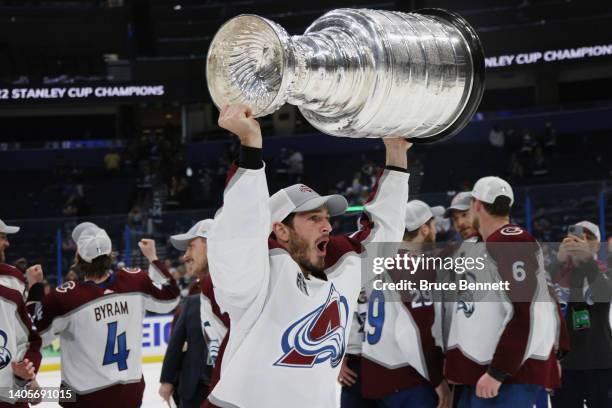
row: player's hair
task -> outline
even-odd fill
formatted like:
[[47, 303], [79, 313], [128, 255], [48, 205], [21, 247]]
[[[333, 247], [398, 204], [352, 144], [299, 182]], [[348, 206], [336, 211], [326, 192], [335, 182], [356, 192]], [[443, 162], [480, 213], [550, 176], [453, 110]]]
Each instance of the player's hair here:
[[[409, 231], [405, 230], [404, 233], [403, 240], [406, 241], [411, 241], [415, 238], [416, 238], [420, 230], [421, 226], [413, 231]], [[431, 227], [431, 223], [433, 219], [433, 217], [423, 224], [428, 226]]]
[[509, 197], [503, 196], [497, 196], [492, 204], [488, 203], [482, 202], [483, 206], [487, 213], [494, 216], [510, 216], [511, 201]]
[[[295, 215], [295, 213], [291, 213], [281, 221], [281, 223], [291, 228], [293, 228], [293, 223]], [[277, 240], [275, 233], [272, 231], [270, 235], [271, 238], [275, 240]]]
[[111, 268], [113, 259], [111, 255], [102, 255], [97, 257], [93, 259], [91, 263], [86, 262], [77, 255], [77, 262], [75, 266], [76, 271], [84, 278], [95, 278], [93, 279], [102, 278]]
[[293, 223], [294, 219], [296, 213], [291, 213], [280, 222], [286, 226], [293, 227]]

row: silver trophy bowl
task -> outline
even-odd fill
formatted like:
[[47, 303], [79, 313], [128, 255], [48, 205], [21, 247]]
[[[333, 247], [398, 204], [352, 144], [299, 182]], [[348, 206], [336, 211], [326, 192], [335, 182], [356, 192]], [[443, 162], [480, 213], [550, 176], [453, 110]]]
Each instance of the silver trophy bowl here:
[[454, 13], [438, 9], [426, 9], [413, 13], [358, 9], [338, 9], [327, 13], [315, 21], [303, 35], [291, 36], [276, 23], [255, 15], [240, 15], [226, 22], [217, 32], [208, 51], [207, 62], [207, 83], [212, 100], [218, 107], [228, 104], [241, 103], [250, 107], [254, 116], [259, 117], [273, 113], [286, 103], [297, 105], [308, 122], [321, 131], [334, 136], [355, 137], [403, 136], [413, 142], [432, 142], [447, 139], [459, 132], [469, 121], [479, 105], [484, 89], [484, 52], [476, 33], [463, 18]]

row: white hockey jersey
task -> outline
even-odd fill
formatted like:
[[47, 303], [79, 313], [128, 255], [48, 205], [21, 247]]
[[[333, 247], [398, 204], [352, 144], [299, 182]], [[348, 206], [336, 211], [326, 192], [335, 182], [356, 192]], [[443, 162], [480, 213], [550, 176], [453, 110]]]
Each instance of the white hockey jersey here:
[[[442, 381], [442, 366], [443, 358], [441, 348], [436, 346], [433, 335], [434, 315], [433, 299], [429, 291], [416, 290], [403, 293], [386, 290], [372, 290], [372, 285], [368, 285], [368, 308], [364, 331], [364, 340], [362, 350], [362, 395], [366, 398], [383, 398], [400, 390], [426, 384], [436, 386]], [[405, 278], [415, 283], [421, 280], [435, 281], [435, 274], [433, 270], [420, 269], [412, 273], [404, 270], [389, 270], [381, 276], [386, 282], [397, 282]], [[399, 254], [411, 253], [402, 249]]]
[[337, 406], [337, 378], [349, 334], [351, 320], [360, 290], [363, 249], [371, 242], [400, 242], [403, 234], [403, 218], [407, 199], [408, 173], [385, 169], [372, 200], [366, 204], [366, 211], [372, 221], [366, 229], [352, 237], [344, 236], [332, 237], [327, 247], [326, 266], [327, 281], [314, 278], [305, 279], [298, 265], [285, 250], [272, 244], [269, 250], [270, 218], [269, 197], [264, 168], [254, 170], [239, 168], [230, 180], [225, 192], [223, 208], [217, 215], [208, 239], [208, 258], [218, 304], [230, 314], [231, 326], [229, 341], [222, 362], [221, 380], [212, 391], [209, 400], [218, 407], [257, 408], [261, 407], [328, 408]]
[[179, 287], [161, 262], [156, 261], [150, 269], [151, 278], [141, 269], [123, 269], [113, 273], [104, 283], [96, 284], [91, 281], [81, 282], [66, 282], [45, 297], [34, 321], [46, 345], [59, 335], [61, 347], [61, 381], [80, 395], [97, 394], [102, 398], [114, 397], [103, 392], [113, 386], [134, 386], [134, 405], [142, 395], [141, 386], [142, 372], [142, 323], [145, 312], [168, 313], [176, 307], [179, 301]]
[[33, 364], [37, 372], [42, 358], [40, 352], [41, 340], [38, 334], [32, 329], [31, 320], [27, 312], [21, 293], [15, 290], [0, 285], [0, 406], [3, 402], [11, 404], [15, 404], [15, 399], [9, 395], [9, 390], [16, 387], [15, 379], [11, 366], [11, 362], [18, 362], [27, 357]]
[[507, 382], [539, 384], [548, 388], [554, 388], [560, 385], [554, 350], [560, 328], [560, 323], [556, 303], [549, 294], [541, 251], [536, 241], [526, 230], [514, 225], [506, 225], [489, 236], [486, 242], [466, 243], [462, 247], [465, 251], [464, 257], [484, 259], [485, 269], [467, 271], [460, 278], [472, 283], [509, 282], [510, 291], [496, 290], [484, 291], [460, 290], [454, 306], [448, 341], [448, 349], [445, 373], [449, 380], [464, 384], [475, 384], [489, 366], [511, 376]]

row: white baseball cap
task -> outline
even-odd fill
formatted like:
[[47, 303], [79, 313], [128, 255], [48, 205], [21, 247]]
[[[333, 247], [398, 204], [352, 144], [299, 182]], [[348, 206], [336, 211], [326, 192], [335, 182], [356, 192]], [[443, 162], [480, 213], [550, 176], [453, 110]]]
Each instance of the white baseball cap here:
[[513, 191], [508, 182], [498, 177], [492, 176], [488, 176], [480, 179], [476, 182], [471, 193], [472, 197], [486, 203], [493, 204], [496, 198], [500, 196], [504, 196], [510, 198], [510, 205], [512, 205], [514, 201], [514, 196]]
[[342, 196], [337, 194], [324, 196], [321, 196], [311, 188], [303, 184], [295, 184], [291, 186], [280, 190], [270, 197], [269, 202], [272, 222], [280, 222], [290, 214], [315, 210], [325, 204], [327, 206], [330, 216], [335, 216], [343, 214], [348, 207], [348, 201]]
[[470, 209], [472, 198], [472, 192], [460, 192], [454, 196], [449, 207], [448, 207], [444, 213], [444, 218], [449, 218], [453, 210], [461, 211], [465, 211]]
[[97, 225], [91, 222], [83, 222], [79, 224], [73, 229], [71, 236], [74, 242], [78, 242], [78, 240], [81, 234], [87, 230], [92, 229], [100, 229]]
[[112, 244], [110, 238], [106, 232], [106, 231], [94, 225], [94, 227], [85, 228], [80, 234], [77, 241], [77, 252], [80, 258], [84, 260], [85, 262], [90, 263], [96, 258], [103, 255], [109, 255], [112, 250]]
[[207, 238], [209, 232], [213, 225], [213, 219], [205, 219], [199, 221], [195, 224], [185, 233], [174, 235], [169, 238], [173, 246], [178, 250], [183, 251], [187, 249], [189, 241], [193, 239], [198, 237]]
[[0, 233], [8, 234], [12, 234], [17, 233], [20, 229], [20, 227], [16, 226], [8, 226], [5, 222], [0, 219]]
[[597, 241], [601, 241], [601, 235], [599, 227], [595, 224], [591, 222], [584, 220], [586, 221], [582, 221], [575, 224], [577, 226], [581, 226], [585, 229], [592, 233], [597, 239]]
[[441, 216], [444, 212], [444, 208], [441, 206], [432, 207], [420, 200], [412, 200], [407, 203], [405, 219], [405, 227], [407, 231], [415, 231], [434, 217]]

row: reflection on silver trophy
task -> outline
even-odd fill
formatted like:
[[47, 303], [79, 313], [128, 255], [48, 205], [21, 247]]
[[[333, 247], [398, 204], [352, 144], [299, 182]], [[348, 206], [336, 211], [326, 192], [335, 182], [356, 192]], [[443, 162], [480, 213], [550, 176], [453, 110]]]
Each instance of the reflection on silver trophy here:
[[449, 138], [457, 133], [467, 124], [479, 105], [484, 87], [484, 54], [477, 35], [464, 19], [454, 13], [437, 9], [426, 9], [411, 13], [358, 9], [337, 9], [317, 19], [301, 36], [289, 36], [285, 30], [274, 22], [255, 15], [241, 15], [226, 22], [217, 32], [208, 51], [207, 66], [208, 88], [215, 104], [242, 103], [248, 105], [257, 117], [273, 113], [286, 103], [297, 105], [305, 118], [320, 131], [336, 136], [365, 137], [404, 136], [415, 142], [431, 142]]

